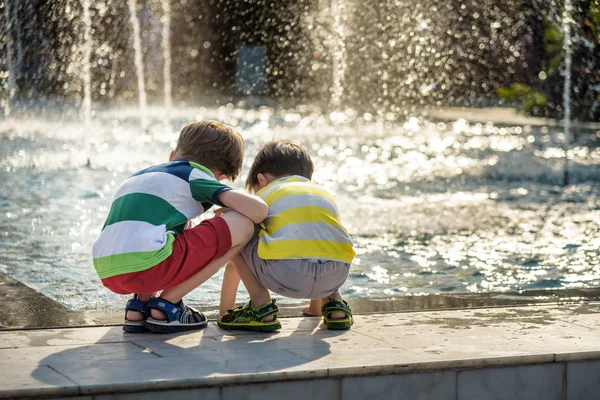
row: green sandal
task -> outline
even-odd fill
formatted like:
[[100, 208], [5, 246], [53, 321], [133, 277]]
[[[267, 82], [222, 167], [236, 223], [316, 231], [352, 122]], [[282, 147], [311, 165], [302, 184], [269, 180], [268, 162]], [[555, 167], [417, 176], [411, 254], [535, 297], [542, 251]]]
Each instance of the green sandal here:
[[[353, 323], [353, 318], [351, 310], [346, 301], [330, 298], [328, 303], [324, 304], [321, 309], [323, 315], [324, 321], [328, 329], [335, 330], [345, 330], [349, 329]], [[335, 312], [343, 312], [345, 315], [345, 317], [341, 319], [331, 319], [331, 314]]]
[[[277, 318], [279, 310], [274, 299], [265, 305], [259, 308], [253, 307], [251, 301], [245, 305], [231, 309], [217, 320], [218, 326], [224, 329], [231, 330], [242, 330], [262, 332], [271, 332], [281, 328], [280, 322]], [[271, 315], [275, 318], [271, 321], [265, 322], [264, 319]]]

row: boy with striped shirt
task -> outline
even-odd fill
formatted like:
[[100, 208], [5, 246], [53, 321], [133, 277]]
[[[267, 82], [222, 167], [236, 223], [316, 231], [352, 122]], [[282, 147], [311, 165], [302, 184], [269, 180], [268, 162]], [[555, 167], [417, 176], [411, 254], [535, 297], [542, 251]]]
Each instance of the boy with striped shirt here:
[[[227, 266], [222, 287], [219, 326], [226, 329], [256, 330], [266, 332], [280, 329], [280, 324], [277, 319], [278, 307], [270, 297], [269, 290], [291, 298], [311, 299], [310, 306], [303, 311], [309, 315], [323, 315], [326, 324], [329, 329], [349, 329], [353, 321], [351, 311], [346, 302], [342, 300], [339, 289], [347, 279], [351, 263], [355, 255], [350, 237], [340, 221], [340, 214], [333, 196], [327, 191], [311, 181], [314, 166], [306, 148], [288, 140], [269, 142], [260, 150], [250, 170], [246, 183], [247, 188], [265, 201], [268, 206], [268, 216], [248, 244]], [[235, 308], [235, 297], [240, 278], [248, 291], [251, 301], [245, 306]], [[217, 211], [227, 216], [227, 210]]]
[[[213, 275], [239, 252], [252, 237], [255, 223], [263, 222], [268, 207], [260, 197], [232, 190], [220, 181], [228, 178], [234, 180], [241, 171], [244, 147], [242, 137], [230, 127], [215, 121], [204, 121], [187, 125], [181, 130], [175, 150], [170, 155], [169, 162], [147, 168], [132, 175], [117, 190], [105, 224], [92, 249], [94, 266], [104, 285], [117, 294], [135, 294], [127, 303], [123, 329], [128, 332], [173, 332], [205, 328], [207, 321], [203, 314], [184, 304], [182, 298]], [[196, 227], [185, 229], [189, 220], [205, 212], [214, 205], [228, 207], [232, 212], [203, 221]]]

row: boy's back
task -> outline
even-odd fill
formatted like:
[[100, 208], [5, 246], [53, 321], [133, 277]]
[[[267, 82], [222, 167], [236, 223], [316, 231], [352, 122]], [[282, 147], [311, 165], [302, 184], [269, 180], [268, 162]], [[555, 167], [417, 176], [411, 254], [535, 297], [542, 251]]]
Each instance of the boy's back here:
[[101, 279], [120, 274], [141, 271], [151, 267], [162, 261], [170, 255], [175, 234], [181, 234], [188, 220], [201, 214], [215, 204], [219, 204], [218, 195], [230, 188], [216, 180], [211, 171], [202, 166], [186, 160], [173, 160], [172, 162], [156, 165], [133, 174], [117, 190], [109, 214], [99, 237], [93, 245], [94, 266]]
[[[313, 315], [322, 313], [329, 329], [348, 329], [353, 323], [350, 307], [343, 300], [339, 290], [346, 280], [355, 254], [350, 237], [340, 221], [340, 215], [333, 196], [327, 191], [311, 181], [314, 165], [306, 148], [288, 140], [267, 142], [259, 151], [249, 171], [246, 186], [264, 200], [268, 207], [267, 217], [258, 231], [225, 272], [222, 289], [220, 309], [222, 316], [218, 322], [219, 326], [230, 329], [269, 331], [277, 329], [278, 323], [274, 319], [278, 312], [278, 306], [270, 298], [269, 290], [291, 298], [311, 299], [311, 305], [304, 312]], [[246, 306], [234, 308], [237, 285], [240, 277], [248, 290], [251, 300]]]
[[264, 222], [265, 229], [259, 233], [258, 256], [264, 259], [291, 259], [332, 260], [350, 263], [355, 255], [350, 237], [340, 221], [339, 211], [333, 197], [328, 191], [304, 177], [296, 175], [285, 177], [275, 180], [257, 193], [268, 205], [268, 215]]

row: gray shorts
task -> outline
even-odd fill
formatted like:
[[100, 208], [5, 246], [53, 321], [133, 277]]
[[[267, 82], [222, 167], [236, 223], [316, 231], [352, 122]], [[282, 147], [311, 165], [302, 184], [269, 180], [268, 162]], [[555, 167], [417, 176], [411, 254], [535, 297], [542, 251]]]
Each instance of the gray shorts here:
[[303, 259], [261, 259], [258, 255], [258, 245], [259, 239], [256, 233], [251, 241], [242, 250], [241, 255], [262, 285], [268, 289], [285, 297], [304, 299], [320, 299], [330, 296], [343, 285], [349, 275], [350, 264], [339, 261], [330, 261], [315, 262]]

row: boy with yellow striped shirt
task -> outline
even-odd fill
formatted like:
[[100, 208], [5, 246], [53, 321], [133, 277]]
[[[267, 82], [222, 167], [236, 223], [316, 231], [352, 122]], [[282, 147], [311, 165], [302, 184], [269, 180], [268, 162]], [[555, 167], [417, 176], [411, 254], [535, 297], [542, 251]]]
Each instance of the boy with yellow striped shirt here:
[[[314, 169], [312, 161], [305, 148], [289, 140], [269, 142], [260, 150], [250, 170], [246, 186], [268, 204], [268, 214], [253, 238], [236, 258], [227, 266], [222, 287], [219, 324], [222, 328], [261, 331], [272, 331], [280, 328], [280, 323], [277, 319], [278, 307], [270, 298], [269, 289], [285, 297], [311, 299], [311, 303], [304, 313], [310, 315], [323, 315], [328, 329], [349, 329], [353, 321], [350, 309], [339, 293], [339, 289], [347, 279], [351, 262], [355, 255], [350, 237], [341, 222], [336, 202], [330, 193], [310, 180]], [[247, 305], [235, 308], [235, 296], [240, 277], [249, 293], [251, 300]]]

